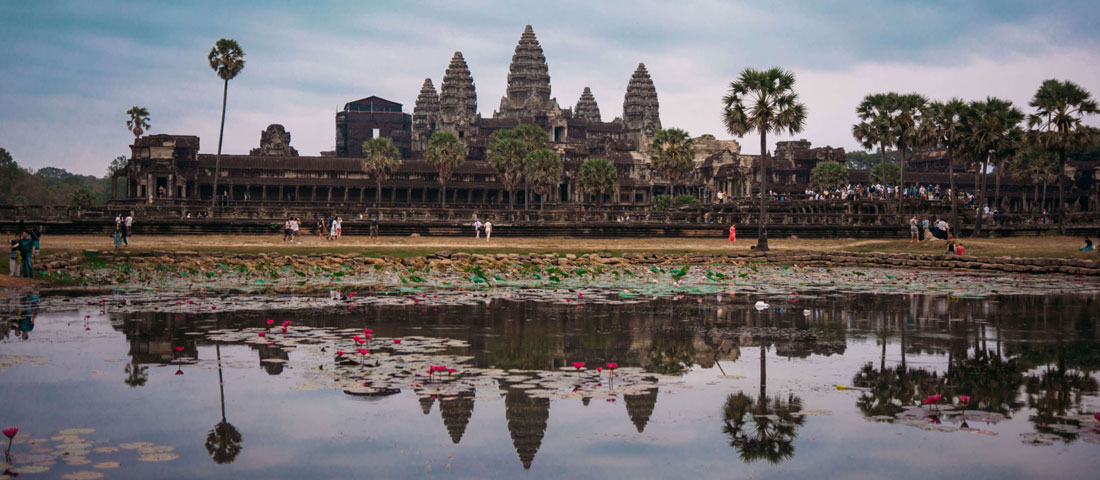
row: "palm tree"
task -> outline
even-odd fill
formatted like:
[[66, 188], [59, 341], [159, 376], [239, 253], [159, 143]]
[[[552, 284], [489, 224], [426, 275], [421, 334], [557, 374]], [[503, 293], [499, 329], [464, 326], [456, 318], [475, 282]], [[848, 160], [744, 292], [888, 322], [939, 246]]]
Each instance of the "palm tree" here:
[[1039, 131], [1042, 144], [1057, 155], [1059, 167], [1059, 192], [1058, 221], [1060, 233], [1065, 234], [1064, 218], [1065, 204], [1064, 182], [1062, 178], [1066, 175], [1066, 162], [1068, 153], [1080, 148], [1095, 140], [1095, 135], [1087, 135], [1093, 130], [1084, 124], [1084, 116], [1092, 114], [1100, 113], [1097, 102], [1093, 100], [1090, 93], [1073, 82], [1051, 79], [1044, 81], [1029, 104], [1037, 110], [1029, 116], [1029, 126]]
[[466, 153], [465, 148], [454, 133], [446, 131], [437, 131], [430, 137], [426, 157], [429, 164], [439, 172], [439, 182], [441, 186], [441, 201], [444, 208], [446, 204], [446, 184], [454, 170], [464, 162]]
[[1010, 101], [989, 97], [984, 101], [972, 102], [969, 109], [966, 134], [964, 138], [965, 151], [978, 167], [981, 179], [978, 189], [978, 212], [973, 236], [980, 236], [983, 219], [983, 207], [985, 203], [985, 196], [987, 172], [991, 164], [999, 162], [1014, 153], [1022, 135], [1019, 125], [1024, 119], [1024, 114], [1014, 107]]
[[223, 38], [217, 41], [208, 56], [210, 66], [223, 81], [223, 100], [219, 141], [214, 172], [212, 210], [216, 206], [218, 177], [220, 173], [220, 159], [224, 134], [225, 116], [227, 97], [228, 81], [236, 77], [243, 69], [245, 64], [243, 51], [235, 40]]
[[602, 204], [603, 196], [616, 191], [618, 187], [618, 173], [616, 168], [609, 160], [602, 158], [592, 158], [584, 162], [581, 166], [579, 170], [577, 185], [579, 189], [583, 194], [596, 196], [597, 204]]
[[525, 176], [535, 188], [540, 195], [540, 209], [544, 209], [545, 201], [553, 187], [559, 183], [563, 168], [559, 155], [553, 150], [541, 148], [527, 155], [525, 162], [526, 169]]
[[693, 140], [687, 132], [681, 129], [673, 128], [658, 131], [655, 135], [651, 145], [651, 160], [654, 167], [665, 177], [669, 184], [669, 195], [674, 197], [674, 182], [684, 174], [692, 169], [695, 155], [694, 150]]
[[381, 203], [381, 182], [400, 165], [400, 153], [389, 137], [378, 137], [363, 142], [362, 150], [365, 155], [361, 162], [362, 169], [375, 179], [377, 187], [376, 194], [376, 203]]
[[499, 173], [501, 182], [509, 193], [509, 207], [514, 209], [515, 203], [515, 189], [522, 178], [524, 167], [523, 163], [526, 156], [526, 145], [513, 130], [499, 130], [492, 133], [489, 140], [487, 156], [490, 163]]
[[135, 361], [133, 361], [125, 367], [125, 372], [127, 376], [124, 380], [125, 384], [132, 388], [142, 387], [146, 384], [148, 377], [147, 371], [148, 367], [141, 365]]
[[[547, 132], [538, 126], [530, 124], [523, 124], [517, 126], [513, 131], [516, 136], [524, 143], [525, 147], [524, 159], [527, 155], [539, 149], [545, 148], [545, 144], [548, 137]], [[524, 182], [525, 203], [524, 208], [529, 210], [529, 201], [530, 193], [528, 185], [530, 180], [524, 174], [523, 178]], [[526, 169], [526, 165], [522, 168]]]
[[780, 133], [785, 131], [792, 135], [802, 130], [806, 117], [806, 109], [804, 104], [800, 103], [794, 89], [795, 78], [793, 73], [776, 67], [768, 70], [759, 70], [747, 68], [743, 71], [737, 81], [731, 83], [729, 92], [723, 99], [724, 106], [723, 119], [728, 131], [740, 137], [754, 130], [760, 134], [760, 213], [757, 250], [768, 251], [766, 224], [768, 156], [766, 147], [768, 132]]
[[[872, 150], [877, 146], [880, 151], [882, 173], [880, 177], [885, 185], [887, 183], [886, 148], [893, 145], [896, 141], [894, 112], [898, 103], [896, 92], [867, 95], [857, 107], [856, 111], [861, 123], [854, 125], [852, 130], [853, 136], [866, 150]], [[889, 198], [887, 194], [886, 201], [889, 207]]]
[[133, 133], [136, 139], [150, 127], [148, 110], [144, 107], [134, 106], [125, 113], [130, 117], [126, 123], [128, 130]]
[[965, 131], [968, 106], [962, 99], [954, 98], [946, 102], [933, 102], [927, 105], [921, 116], [921, 121], [918, 131], [918, 138], [923, 146], [934, 148], [945, 148], [947, 152], [951, 202], [951, 229], [957, 237], [961, 232], [958, 216], [958, 191], [956, 186], [955, 167], [960, 149], [961, 139]]
[[896, 114], [893, 118], [894, 145], [898, 150], [900, 157], [900, 172], [899, 185], [903, 190], [905, 186], [904, 177], [906, 162], [906, 156], [909, 150], [918, 143], [918, 131], [921, 115], [928, 99], [922, 95], [915, 93], [896, 95], [895, 100]]

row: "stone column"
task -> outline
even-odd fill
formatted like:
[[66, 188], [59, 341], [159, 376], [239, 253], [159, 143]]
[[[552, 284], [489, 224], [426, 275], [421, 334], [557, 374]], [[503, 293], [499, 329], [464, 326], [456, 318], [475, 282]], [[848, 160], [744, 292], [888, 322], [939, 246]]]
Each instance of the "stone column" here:
[[345, 204], [348, 200], [348, 191], [349, 187], [345, 186], [344, 189], [343, 201]]
[[332, 193], [333, 187], [331, 186], [330, 185], [327, 189], [327, 198], [326, 202], [327, 202], [331, 203], [332, 199]]
[[155, 195], [154, 190], [155, 188], [152, 174], [146, 174], [146, 192], [149, 199], [153, 199]]

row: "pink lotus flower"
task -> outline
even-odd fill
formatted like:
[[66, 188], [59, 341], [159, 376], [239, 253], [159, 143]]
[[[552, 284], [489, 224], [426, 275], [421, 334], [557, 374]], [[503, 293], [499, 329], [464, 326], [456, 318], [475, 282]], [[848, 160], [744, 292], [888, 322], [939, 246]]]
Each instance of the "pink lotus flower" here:
[[616, 368], [617, 370], [618, 364], [616, 363], [607, 363], [606, 365], [608, 369], [614, 371]]
[[400, 344], [402, 340], [399, 338], [394, 338], [393, 340], [394, 344]]
[[359, 341], [361, 337], [357, 335], [355, 335], [351, 337], [353, 338], [352, 339], [357, 342]]
[[572, 365], [575, 369], [579, 371], [580, 370], [585, 366], [584, 362], [573, 362]]
[[336, 355], [338, 356], [342, 356], [346, 353], [345, 352], [338, 350], [337, 352], [336, 350]]
[[184, 375], [184, 371], [183, 373], [182, 369], [178, 369], [176, 373], [175, 371], [175, 375]]
[[453, 368], [450, 368], [446, 369], [446, 370], [448, 374], [449, 375], [455, 372], [457, 370]]
[[211, 306], [211, 309], [214, 310], [216, 309], [216, 306]]
[[355, 341], [358, 344], [363, 344], [367, 341], [364, 339], [360, 338], [356, 338]]
[[269, 327], [273, 325], [274, 324], [274, 320], [272, 319], [267, 319], [266, 322]]
[[258, 332], [258, 334], [260, 337], [264, 337], [266, 336], [266, 332]]
[[286, 334], [287, 332], [286, 326], [281, 329], [281, 333]]
[[174, 348], [177, 353], [181, 353], [184, 351], [184, 347], [182, 346], [178, 346]]
[[9, 439], [13, 439], [17, 434], [20, 428], [16, 427], [11, 427], [2, 430], [3, 435], [9, 438]]
[[366, 349], [360, 348], [356, 350], [358, 351], [358, 353], [362, 355], [366, 355], [370, 352]]
[[597, 367], [596, 370], [598, 373], [602, 373], [602, 369], [604, 368], [601, 367]]
[[963, 396], [959, 396], [959, 399], [962, 404], [968, 404], [970, 400], [970, 396], [969, 396], [961, 395]]
[[1094, 417], [1096, 420], [1100, 420], [1100, 413], [1094, 413]]
[[364, 336], [367, 340], [368, 339], [372, 338], [372, 334], [368, 333]]
[[371, 333], [372, 335], [373, 330], [371, 329], [364, 329], [364, 333], [368, 335], [368, 339]]

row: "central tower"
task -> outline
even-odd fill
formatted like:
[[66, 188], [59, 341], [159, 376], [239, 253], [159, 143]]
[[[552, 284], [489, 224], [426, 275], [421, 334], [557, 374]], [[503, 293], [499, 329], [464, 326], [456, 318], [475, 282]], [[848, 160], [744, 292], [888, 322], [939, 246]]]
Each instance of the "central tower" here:
[[531, 25], [527, 25], [516, 47], [510, 64], [507, 82], [506, 96], [501, 99], [500, 109], [496, 116], [502, 118], [525, 119], [529, 121], [537, 117], [553, 116], [553, 112], [560, 112], [560, 108], [551, 97], [550, 77], [545, 56]]

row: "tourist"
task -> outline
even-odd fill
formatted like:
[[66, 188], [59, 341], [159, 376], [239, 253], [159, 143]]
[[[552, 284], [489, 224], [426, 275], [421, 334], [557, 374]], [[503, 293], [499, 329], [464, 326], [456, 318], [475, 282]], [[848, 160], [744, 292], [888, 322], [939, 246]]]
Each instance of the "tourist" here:
[[964, 254], [964, 248], [961, 242], [959, 242], [956, 246], [956, 255], [959, 256], [963, 256]]
[[9, 276], [19, 276], [20, 259], [19, 248], [19, 236], [9, 235], [10, 252], [9, 269]]
[[1081, 251], [1092, 251], [1094, 248], [1093, 241], [1092, 243], [1091, 239], [1086, 236], [1084, 239], [1084, 244], [1085, 245], [1080, 248]]
[[132, 237], [132, 227], [134, 219], [133, 218], [132, 213], [128, 213], [124, 220], [125, 231], [124, 234], [127, 237]]
[[336, 240], [338, 236], [338, 232], [340, 228], [340, 222], [338, 218], [334, 217], [331, 220], [328, 237], [328, 240], [332, 241]]
[[371, 239], [377, 239], [379, 227], [377, 217], [372, 217], [370, 221], [370, 226], [369, 230]]
[[30, 231], [24, 230], [21, 235], [18, 248], [21, 257], [20, 272], [21, 276], [25, 278], [33, 278], [33, 266], [32, 257], [34, 250], [34, 242], [31, 238]]
[[736, 230], [735, 225], [731, 225], [729, 229], [728, 243], [729, 242], [735, 242], [736, 240]]
[[947, 244], [945, 254], [947, 256], [952, 256], [956, 255], [955, 243], [953, 241], [949, 241]]
[[290, 224], [292, 219], [288, 218], [284, 221], [283, 230], [284, 236], [282, 241], [286, 242], [290, 241], [292, 231]]
[[918, 238], [919, 233], [918, 224], [918, 218], [914, 215], [909, 219], [910, 235], [910, 243], [916, 242]]
[[929, 228], [930, 226], [930, 220], [926, 217], [922, 220], [922, 224], [920, 232], [920, 241], [925, 241], [926, 239], [931, 240], [931, 236]]
[[123, 228], [120, 224], [116, 224], [115, 229], [112, 235], [113, 242], [115, 250], [121, 247], [124, 239], [123, 232], [124, 232]]
[[[115, 220], [115, 224], [116, 228], [121, 228], [121, 227], [123, 223], [123, 218], [120, 214], [116, 214]], [[22, 231], [22, 229], [19, 230]]]
[[339, 239], [342, 235], [342, 217], [337, 217], [337, 219], [336, 224], [337, 222], [336, 233], [337, 239]]
[[325, 240], [326, 232], [325, 222], [323, 216], [318, 218], [317, 228], [319, 239]]
[[43, 227], [40, 225], [36, 225], [31, 231], [30, 233], [32, 241], [33, 241], [34, 249], [33, 255], [37, 257], [40, 252], [40, 245]]
[[296, 243], [300, 244], [301, 243], [299, 239], [300, 223], [301, 223], [300, 218], [295, 218], [292, 222], [292, 243]]
[[492, 224], [491, 220], [486, 220], [485, 224], [484, 222], [484, 227], [486, 235], [486, 240], [488, 241], [490, 239], [492, 231]]
[[480, 235], [482, 227], [482, 223], [477, 219], [476, 218], [473, 224], [475, 231], [475, 239], [480, 237]]

